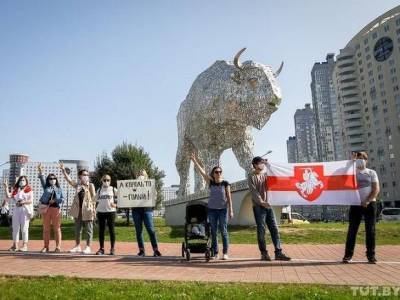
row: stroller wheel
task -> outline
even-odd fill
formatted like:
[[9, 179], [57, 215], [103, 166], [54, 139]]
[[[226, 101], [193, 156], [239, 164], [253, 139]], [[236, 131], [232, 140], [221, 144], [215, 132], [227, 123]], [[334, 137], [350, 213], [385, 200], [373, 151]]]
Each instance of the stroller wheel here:
[[186, 247], [185, 242], [182, 242], [182, 250], [181, 254], [182, 252], [182, 257], [185, 257], [185, 253]]
[[210, 261], [211, 256], [211, 252], [208, 248], [205, 253], [205, 256], [206, 262]]
[[189, 261], [190, 261], [191, 256], [190, 251], [190, 249], [186, 249], [185, 252], [186, 256], [186, 260]]

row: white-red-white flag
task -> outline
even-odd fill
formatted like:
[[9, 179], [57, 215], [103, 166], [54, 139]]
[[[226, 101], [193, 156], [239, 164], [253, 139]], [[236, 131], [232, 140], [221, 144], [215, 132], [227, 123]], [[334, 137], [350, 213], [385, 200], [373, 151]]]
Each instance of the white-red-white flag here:
[[357, 189], [356, 170], [354, 161], [351, 160], [347, 161], [322, 162], [308, 163], [267, 163], [267, 177], [266, 181], [268, 202], [273, 205], [360, 205], [360, 197]]

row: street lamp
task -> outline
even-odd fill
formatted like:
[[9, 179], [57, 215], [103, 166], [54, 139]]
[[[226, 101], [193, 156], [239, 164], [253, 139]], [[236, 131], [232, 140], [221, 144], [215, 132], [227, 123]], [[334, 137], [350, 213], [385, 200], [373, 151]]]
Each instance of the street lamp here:
[[1, 164], [0, 163], [0, 167], [6, 164], [10, 163], [10, 161], [6, 161], [8, 162], [5, 162]]
[[273, 150], [268, 150], [265, 154], [260, 157], [263, 157], [273, 152], [271, 151]]

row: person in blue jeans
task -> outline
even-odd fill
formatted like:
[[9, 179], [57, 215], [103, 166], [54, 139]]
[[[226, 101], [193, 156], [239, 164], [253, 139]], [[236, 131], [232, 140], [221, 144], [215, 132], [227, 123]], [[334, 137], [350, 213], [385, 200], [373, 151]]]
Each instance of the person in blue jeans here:
[[218, 243], [217, 238], [218, 228], [222, 235], [223, 249], [223, 254], [222, 259], [227, 261], [228, 257], [229, 237], [227, 228], [228, 218], [233, 218], [232, 198], [231, 197], [230, 185], [227, 181], [223, 180], [221, 167], [215, 166], [211, 171], [210, 175], [207, 174], [195, 154], [191, 154], [191, 159], [193, 162], [196, 169], [201, 175], [209, 186], [210, 190], [210, 197], [208, 203], [208, 218], [211, 226], [212, 248], [214, 254], [212, 258], [217, 260], [218, 256]]
[[252, 198], [254, 215], [257, 227], [257, 234], [258, 246], [261, 253], [261, 260], [272, 261], [267, 251], [265, 237], [266, 227], [268, 227], [275, 250], [275, 260], [283, 260], [287, 261], [292, 259], [284, 254], [281, 247], [279, 233], [273, 209], [268, 202], [266, 182], [267, 175], [265, 171], [265, 164], [268, 162], [260, 157], [254, 157], [252, 161], [253, 170], [248, 176], [248, 185]]
[[[162, 255], [158, 249], [158, 244], [155, 231], [153, 220], [153, 207], [137, 207], [132, 209], [132, 218], [134, 223], [139, 251], [138, 256], [145, 256], [145, 250], [143, 236], [143, 224], [144, 224], [149, 235], [151, 244], [153, 249], [153, 256], [158, 257]], [[149, 179], [145, 170], [141, 170], [137, 178], [138, 179], [144, 180]]]

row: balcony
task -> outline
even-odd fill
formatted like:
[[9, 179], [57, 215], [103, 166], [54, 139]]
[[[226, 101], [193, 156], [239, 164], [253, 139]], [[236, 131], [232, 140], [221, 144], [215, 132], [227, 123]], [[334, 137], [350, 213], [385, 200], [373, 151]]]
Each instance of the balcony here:
[[345, 120], [357, 119], [355, 120], [360, 119], [362, 118], [362, 114], [360, 113], [355, 113], [351, 114], [349, 113], [344, 115], [344, 120]]

